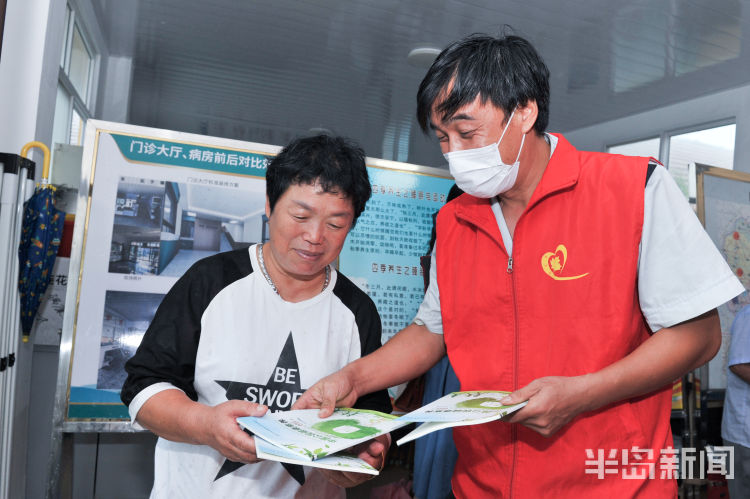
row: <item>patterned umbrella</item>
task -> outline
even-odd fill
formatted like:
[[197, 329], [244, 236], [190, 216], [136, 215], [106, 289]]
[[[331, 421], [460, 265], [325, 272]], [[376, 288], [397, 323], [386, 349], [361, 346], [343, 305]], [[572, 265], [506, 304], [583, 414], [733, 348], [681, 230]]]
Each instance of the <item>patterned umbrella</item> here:
[[32, 142], [24, 146], [21, 155], [25, 157], [30, 147], [39, 147], [45, 152], [43, 176], [34, 193], [27, 202], [24, 211], [21, 239], [19, 247], [19, 288], [21, 311], [21, 323], [24, 341], [28, 340], [36, 313], [49, 282], [49, 276], [56, 258], [64, 225], [65, 213], [55, 208], [53, 201], [54, 195], [54, 187], [48, 184], [49, 166], [49, 149], [39, 142]]

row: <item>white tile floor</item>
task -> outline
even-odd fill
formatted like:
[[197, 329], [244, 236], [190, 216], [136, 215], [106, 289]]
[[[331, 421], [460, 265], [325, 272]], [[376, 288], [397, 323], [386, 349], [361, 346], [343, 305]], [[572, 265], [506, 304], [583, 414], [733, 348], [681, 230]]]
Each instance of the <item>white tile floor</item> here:
[[[165, 276], [181, 277], [189, 267], [199, 260], [217, 253], [216, 251], [190, 250], [179, 250], [164, 270], [158, 275]], [[227, 251], [232, 249], [225, 235], [222, 233], [220, 237], [220, 252]]]
[[213, 251], [183, 250], [179, 250], [175, 256], [160, 274], [162, 276], [166, 276], [181, 277], [189, 267], [199, 260], [217, 253]]

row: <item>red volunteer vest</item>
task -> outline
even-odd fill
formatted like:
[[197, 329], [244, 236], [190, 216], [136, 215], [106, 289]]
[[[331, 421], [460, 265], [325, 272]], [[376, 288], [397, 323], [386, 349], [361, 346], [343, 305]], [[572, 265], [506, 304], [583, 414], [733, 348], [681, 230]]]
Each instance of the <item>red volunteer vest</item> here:
[[[650, 336], [638, 302], [637, 273], [643, 214], [644, 191], [648, 159], [577, 151], [560, 135], [556, 149], [513, 235], [512, 267], [488, 200], [463, 195], [442, 208], [437, 219], [437, 273], [447, 353], [464, 390], [498, 389], [515, 390], [543, 376], [573, 376], [595, 372], [626, 356]], [[672, 446], [670, 426], [671, 390], [669, 385], [662, 390], [578, 416], [550, 438], [544, 437], [522, 425], [499, 422], [453, 429], [459, 456], [453, 479], [453, 490], [458, 498], [507, 497], [604, 498], [677, 496], [675, 480], [660, 478], [659, 451]], [[612, 472], [599, 474], [595, 462], [601, 450], [607, 459], [615, 451], [617, 466], [605, 466]], [[630, 478], [631, 474], [649, 474], [647, 449], [652, 452], [653, 479]], [[628, 450], [631, 465], [638, 460], [637, 467], [624, 466], [623, 450]], [[643, 451], [637, 456], [630, 451], [635, 447]]]

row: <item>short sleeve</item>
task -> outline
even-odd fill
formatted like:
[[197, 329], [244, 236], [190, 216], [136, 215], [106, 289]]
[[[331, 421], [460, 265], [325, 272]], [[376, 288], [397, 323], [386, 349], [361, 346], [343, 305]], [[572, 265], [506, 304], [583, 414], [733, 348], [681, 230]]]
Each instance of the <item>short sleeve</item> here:
[[133, 427], [139, 431], [145, 428], [139, 424], [136, 419], [141, 407], [152, 397], [160, 392], [172, 389], [178, 390], [184, 393], [184, 392], [170, 383], [164, 382], [159, 382], [148, 386], [136, 394], [128, 405], [129, 414]]
[[750, 363], [750, 305], [743, 308], [735, 317], [731, 330], [731, 340], [728, 355], [727, 367], [735, 365]]
[[429, 284], [423, 300], [418, 309], [414, 322], [418, 324], [426, 326], [429, 331], [438, 334], [443, 334], [443, 330], [438, 283], [437, 279], [436, 250], [434, 248], [431, 259], [429, 274]]
[[644, 216], [639, 262], [638, 289], [641, 309], [652, 331], [671, 326], [698, 316], [719, 306], [745, 290], [703, 228], [694, 212], [665, 168], [659, 164], [649, 179], [645, 189]]

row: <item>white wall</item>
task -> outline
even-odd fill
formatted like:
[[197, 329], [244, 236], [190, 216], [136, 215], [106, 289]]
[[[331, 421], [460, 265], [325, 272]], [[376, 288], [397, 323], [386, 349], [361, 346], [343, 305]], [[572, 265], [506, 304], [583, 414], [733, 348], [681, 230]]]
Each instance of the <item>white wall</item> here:
[[663, 132], [694, 127], [703, 124], [709, 124], [736, 118], [736, 139], [734, 157], [734, 169], [738, 171], [750, 172], [750, 85], [748, 85], [672, 105], [564, 133], [567, 139], [580, 150], [604, 151], [610, 145], [657, 136]]
[[2, 53], [0, 57], [0, 128], [0, 151], [18, 154], [25, 143], [36, 139], [37, 111], [39, 104], [47, 32], [46, 28], [53, 2], [49, 0], [9, 0], [6, 7], [6, 16], [3, 34]]
[[226, 223], [221, 224], [236, 242], [242, 241], [242, 237], [243, 231], [241, 224], [231, 223]]
[[262, 236], [262, 229], [263, 223], [262, 219], [263, 213], [258, 214], [244, 219], [242, 239], [237, 239], [244, 242], [261, 242]]
[[101, 95], [98, 118], [103, 120], [126, 123], [128, 119], [128, 114], [130, 94], [132, 79], [132, 57], [122, 56], [110, 56], [107, 60], [106, 67], [102, 73], [101, 78], [100, 95]]

